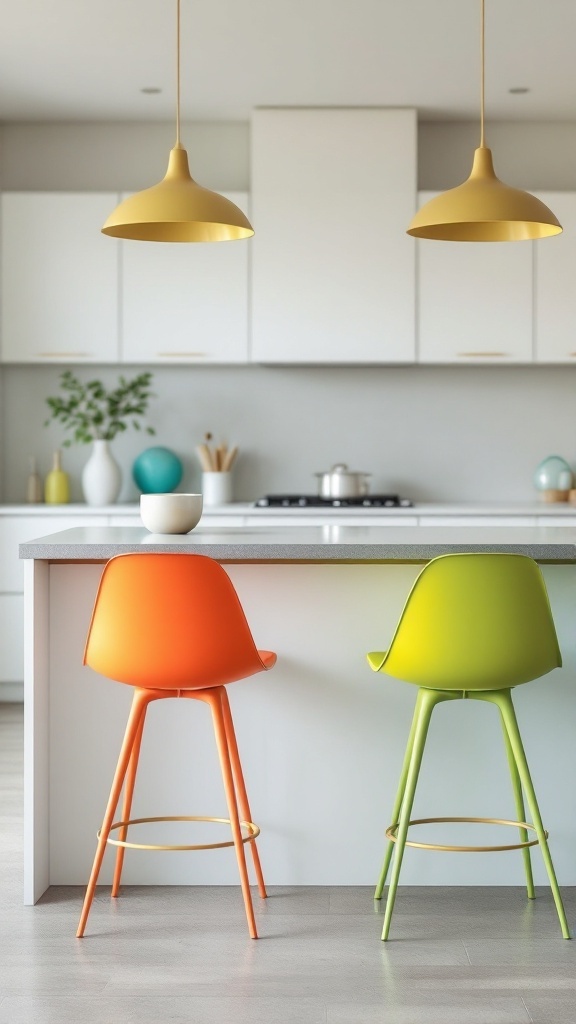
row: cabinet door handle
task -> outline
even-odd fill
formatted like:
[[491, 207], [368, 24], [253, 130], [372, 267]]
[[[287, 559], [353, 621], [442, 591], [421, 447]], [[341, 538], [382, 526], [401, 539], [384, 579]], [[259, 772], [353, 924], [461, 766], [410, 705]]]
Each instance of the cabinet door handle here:
[[487, 358], [505, 357], [509, 354], [504, 352], [498, 351], [473, 351], [469, 352], [461, 352], [457, 353], [457, 357], [463, 357], [478, 358], [480, 357]]
[[178, 352], [158, 352], [156, 356], [163, 358], [175, 358], [206, 357], [207, 353], [202, 352], [184, 351], [180, 351]]
[[35, 358], [45, 358], [49, 359], [56, 358], [65, 358], [69, 359], [74, 358], [87, 358], [91, 356], [91, 353], [83, 352], [43, 352], [35, 354]]

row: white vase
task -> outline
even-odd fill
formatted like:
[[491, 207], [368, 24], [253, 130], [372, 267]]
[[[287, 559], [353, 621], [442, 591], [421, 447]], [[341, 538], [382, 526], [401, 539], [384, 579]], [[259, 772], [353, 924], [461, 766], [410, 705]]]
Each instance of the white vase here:
[[82, 472], [82, 485], [85, 499], [88, 505], [95, 506], [102, 506], [113, 504], [117, 499], [121, 488], [122, 476], [120, 467], [110, 452], [108, 441], [98, 439], [93, 442], [93, 451]]

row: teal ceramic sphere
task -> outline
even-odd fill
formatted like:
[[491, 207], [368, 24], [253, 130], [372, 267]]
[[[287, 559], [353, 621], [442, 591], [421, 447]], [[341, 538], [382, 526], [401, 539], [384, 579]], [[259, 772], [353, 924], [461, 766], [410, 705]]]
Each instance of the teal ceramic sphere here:
[[143, 493], [167, 493], [173, 491], [181, 481], [183, 473], [182, 462], [174, 452], [167, 448], [158, 446], [147, 449], [140, 454], [134, 462], [132, 472], [135, 483]]
[[555, 455], [551, 455], [542, 461], [535, 471], [534, 480], [535, 487], [540, 491], [553, 490], [569, 490], [572, 486], [572, 472], [570, 466], [562, 457]]

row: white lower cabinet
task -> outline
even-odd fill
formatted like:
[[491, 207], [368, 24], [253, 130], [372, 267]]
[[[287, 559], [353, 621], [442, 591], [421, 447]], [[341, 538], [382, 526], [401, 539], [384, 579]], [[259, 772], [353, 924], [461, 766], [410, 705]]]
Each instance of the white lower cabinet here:
[[538, 526], [551, 527], [567, 527], [574, 528], [576, 525], [576, 515], [558, 516], [552, 515], [538, 516], [536, 522]]
[[82, 526], [103, 526], [108, 524], [107, 516], [89, 515], [75, 516], [54, 514], [47, 516], [38, 515], [8, 516], [0, 516], [0, 593], [23, 593], [24, 566], [19, 557], [19, 545], [29, 540], [67, 529]]
[[23, 597], [24, 575], [23, 563], [19, 558], [19, 545], [31, 539], [79, 526], [107, 526], [107, 516], [88, 515], [26, 515], [0, 516], [0, 683], [20, 683], [23, 678]]
[[449, 516], [431, 516], [421, 516], [418, 521], [420, 526], [458, 527], [484, 527], [488, 528], [495, 527], [533, 527], [537, 525], [537, 517], [520, 515], [500, 516], [489, 515], [479, 516]]
[[7, 683], [20, 682], [23, 678], [23, 663], [24, 659], [23, 640], [23, 594], [0, 594], [0, 684]]
[[247, 525], [245, 518], [242, 516], [232, 516], [224, 514], [225, 515], [203, 515], [199, 525], [204, 530], [208, 530], [212, 528], [237, 528]]
[[258, 526], [265, 527], [328, 527], [332, 528], [356, 526], [368, 527], [373, 526], [389, 526], [393, 527], [404, 526], [418, 526], [418, 520], [416, 515], [412, 516], [345, 516], [332, 514], [328, 511], [324, 516], [303, 515], [299, 512], [282, 515], [272, 515], [260, 514], [246, 517], [245, 524], [250, 527]]

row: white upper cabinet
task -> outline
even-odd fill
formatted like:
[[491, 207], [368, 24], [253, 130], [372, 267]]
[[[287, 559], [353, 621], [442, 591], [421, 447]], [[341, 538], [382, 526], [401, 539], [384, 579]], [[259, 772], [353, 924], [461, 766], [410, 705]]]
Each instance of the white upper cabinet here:
[[101, 234], [101, 226], [118, 201], [118, 195], [110, 193], [5, 193], [2, 197], [2, 247], [1, 344], [2, 361], [9, 363], [114, 362], [118, 359], [118, 242]]
[[255, 111], [252, 124], [252, 212], [255, 236], [252, 242], [252, 361], [266, 363], [321, 363], [344, 364], [413, 362], [415, 350], [415, 243], [405, 232], [415, 208], [416, 182], [416, 113], [411, 110], [358, 109], [272, 109]]
[[563, 227], [562, 234], [540, 241], [535, 245], [536, 285], [535, 318], [536, 361], [546, 363], [563, 362], [576, 363], [576, 296], [575, 279], [576, 257], [576, 193], [538, 192], [537, 196], [553, 210]]
[[[128, 363], [245, 363], [248, 359], [248, 262], [251, 239], [209, 244], [176, 244], [129, 241], [122, 241], [122, 307], [121, 360]], [[248, 214], [247, 193], [229, 192], [223, 194]]]
[[[418, 242], [418, 360], [423, 363], [500, 364], [533, 362], [533, 242], [474, 243], [441, 241], [423, 239]], [[421, 206], [438, 193], [424, 192], [418, 197]]]

